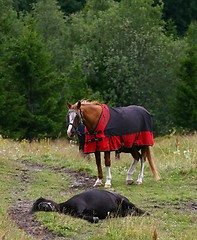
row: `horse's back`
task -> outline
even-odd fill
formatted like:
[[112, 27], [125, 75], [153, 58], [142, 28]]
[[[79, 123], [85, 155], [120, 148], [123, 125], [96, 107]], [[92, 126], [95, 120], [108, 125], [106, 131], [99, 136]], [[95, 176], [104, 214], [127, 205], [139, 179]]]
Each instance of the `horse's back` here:
[[105, 134], [109, 136], [120, 136], [128, 134], [143, 132], [149, 131], [152, 132], [152, 120], [151, 115], [144, 107], [133, 105], [125, 107], [109, 107], [110, 117], [110, 118], [105, 130]]
[[107, 191], [95, 189], [91, 189], [86, 191], [85, 191], [73, 197], [64, 203], [61, 204], [63, 208], [68, 210], [69, 208], [69, 212], [75, 215], [75, 213], [80, 212], [87, 212], [87, 210], [91, 212], [93, 212], [101, 219], [105, 219], [109, 211], [110, 212], [116, 212], [118, 207], [116, 200], [117, 197], [112, 195]]
[[111, 196], [108, 191], [101, 190], [95, 189], [91, 189], [86, 191], [85, 191], [77, 195], [76, 195], [67, 201], [67, 203], [76, 204], [82, 203], [85, 204], [90, 207], [92, 204], [95, 208], [95, 204], [97, 206], [103, 206], [103, 204], [110, 203], [112, 202], [110, 201], [115, 201], [115, 197], [114, 195], [114, 200]]

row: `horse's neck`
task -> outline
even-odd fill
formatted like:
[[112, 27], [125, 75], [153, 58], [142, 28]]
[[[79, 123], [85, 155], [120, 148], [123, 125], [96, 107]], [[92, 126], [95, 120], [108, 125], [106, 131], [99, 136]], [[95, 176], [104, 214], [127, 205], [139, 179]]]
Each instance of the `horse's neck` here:
[[83, 122], [86, 127], [90, 132], [95, 130], [101, 114], [102, 112], [102, 107], [99, 105], [93, 105], [90, 104], [82, 106], [82, 112], [83, 118]]

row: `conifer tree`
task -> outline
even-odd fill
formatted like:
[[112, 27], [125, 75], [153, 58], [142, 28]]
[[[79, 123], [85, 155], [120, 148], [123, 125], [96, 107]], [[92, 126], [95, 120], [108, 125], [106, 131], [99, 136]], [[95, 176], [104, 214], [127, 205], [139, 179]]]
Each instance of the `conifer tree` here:
[[51, 62], [55, 65], [57, 70], [61, 72], [66, 71], [66, 68], [69, 64], [71, 56], [71, 52], [72, 48], [70, 45], [72, 45], [69, 37], [68, 28], [66, 27], [65, 20], [66, 17], [63, 14], [56, 0], [38, 0], [36, 4], [35, 4], [33, 8], [32, 15], [35, 20], [36, 24], [36, 29], [40, 35], [44, 42], [46, 48], [51, 54]]
[[182, 61], [182, 62], [179, 74], [180, 78], [180, 82], [178, 86], [177, 95], [176, 107], [175, 112], [175, 121], [178, 126], [184, 128], [184, 129], [197, 130], [197, 22], [193, 23], [192, 23], [188, 31], [188, 48], [186, 52], [186, 56]]
[[0, 107], [3, 113], [0, 121], [1, 131], [3, 135], [15, 138], [26, 138], [30, 139], [35, 138], [39, 138], [45, 136], [56, 136], [60, 130], [63, 123], [62, 107], [63, 95], [61, 93], [62, 83], [54, 70], [55, 69], [51, 64], [51, 56], [45, 49], [42, 41], [35, 30], [35, 25], [33, 20], [30, 18], [25, 20], [25, 24], [21, 32], [20, 36], [13, 37], [6, 41], [2, 47], [3, 49], [3, 57], [0, 58], [1, 76], [1, 89], [3, 93], [0, 100]]

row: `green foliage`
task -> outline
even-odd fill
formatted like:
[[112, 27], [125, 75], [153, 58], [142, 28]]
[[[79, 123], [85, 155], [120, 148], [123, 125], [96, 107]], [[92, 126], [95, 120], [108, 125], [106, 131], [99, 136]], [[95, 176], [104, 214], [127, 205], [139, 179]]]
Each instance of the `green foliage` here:
[[86, 11], [90, 11], [89, 10], [95, 13], [96, 14], [101, 11], [105, 11], [111, 7], [114, 1], [112, 0], [97, 0], [99, 1], [93, 0], [88, 0], [87, 2], [84, 10]]
[[28, 138], [41, 137], [47, 135], [52, 136], [60, 131], [61, 125], [58, 121], [60, 121], [62, 109], [58, 109], [58, 105], [63, 99], [61, 93], [61, 83], [56, 75], [53, 71], [50, 62], [50, 56], [44, 49], [43, 43], [34, 29], [34, 24], [31, 19], [26, 21], [26, 24], [23, 28], [20, 36], [16, 36], [4, 42], [1, 46], [3, 54], [2, 53], [0, 60], [1, 76], [1, 83], [0, 88], [1, 92], [0, 107], [2, 114], [0, 121], [1, 133], [6, 136], [17, 138]]
[[[62, 11], [66, 14], [70, 14], [75, 12], [78, 11], [84, 7], [86, 0], [59, 0], [57, 1], [61, 7]], [[19, 12], [23, 11], [24, 12], [30, 12], [32, 8], [32, 5], [39, 1], [36, 0], [13, 0], [13, 6], [16, 11]], [[45, 1], [45, 4], [49, 3], [47, 2], [49, 1]]]
[[13, 8], [18, 12], [27, 12], [31, 11], [31, 10], [33, 3], [37, 2], [35, 1], [37, 0], [13, 0]]
[[[13, 46], [17, 43], [14, 39], [19, 36], [22, 29], [22, 25], [20, 21], [18, 21], [16, 14], [12, 9], [10, 1], [6, 1], [0, 0], [0, 23], [1, 21], [0, 28], [0, 53], [1, 51], [0, 60], [0, 110], [1, 114], [0, 123], [0, 131], [6, 131], [13, 132], [13, 134], [17, 134], [18, 121], [16, 120], [20, 117], [24, 110], [23, 106], [22, 108], [23, 97], [18, 91], [18, 87], [15, 83], [14, 85], [13, 82], [9, 75], [13, 74], [15, 76], [16, 72], [10, 67], [10, 64], [15, 64], [14, 60], [10, 59], [10, 55], [15, 55], [15, 50], [14, 52]], [[8, 131], [7, 126], [11, 127]], [[9, 117], [6, 115], [9, 114]]]
[[71, 53], [72, 47], [71, 41], [72, 41], [69, 37], [68, 29], [65, 23], [64, 15], [61, 11], [59, 6], [55, 0], [50, 0], [46, 1], [42, 0], [39, 0], [33, 7], [32, 15], [36, 22], [36, 29], [42, 38], [45, 44], [45, 48], [51, 53], [52, 60], [52, 64], [56, 65], [56, 71], [64, 72], [66, 68], [71, 60]]
[[83, 73], [81, 71], [81, 66], [76, 63], [76, 64], [72, 66], [68, 72], [66, 78], [65, 94], [67, 99], [68, 100], [73, 103], [80, 99], [82, 99], [87, 95], [88, 89], [85, 84], [87, 84], [86, 83], [83, 77]]
[[[177, 88], [179, 84], [179, 98], [185, 90], [190, 100], [187, 116], [191, 110], [194, 126], [196, 119], [196, 100], [189, 89], [183, 90], [183, 81], [179, 82], [181, 77], [176, 74], [180, 63], [179, 59], [184, 57], [185, 51], [185, 39], [173, 39], [170, 35], [175, 35], [176, 22], [167, 15], [168, 23], [164, 23], [162, 13], [174, 5], [166, 0], [164, 3], [165, 9], [160, 1], [126, 0], [119, 1], [109, 0], [79, 0], [61, 1], [51, 0], [47, 1], [41, 0], [36, 1], [28, 0], [24, 1], [16, 0], [0, 0], [0, 48], [1, 52], [0, 59], [0, 108], [2, 116], [0, 122], [0, 133], [4, 135], [17, 138], [24, 137], [32, 138], [47, 135], [56, 136], [61, 129], [65, 116], [65, 98], [73, 102], [83, 98], [95, 99], [113, 106], [124, 106], [132, 104], [142, 105], [148, 109], [154, 117], [154, 129], [156, 134], [164, 134], [174, 127], [174, 121], [182, 123], [178, 116], [174, 118], [174, 110]], [[192, 58], [192, 64], [195, 70], [195, 49], [187, 52], [187, 58]], [[188, 15], [196, 10], [195, 5], [191, 0], [187, 9]], [[179, 11], [175, 13], [179, 15], [184, 4], [176, 4]], [[186, 70], [181, 70], [181, 75], [186, 75]], [[62, 11], [69, 13], [66, 17]], [[182, 69], [189, 68], [182, 65]], [[189, 123], [193, 130], [193, 123]], [[177, 104], [177, 112], [180, 112]]]
[[189, 0], [185, 1], [181, 0], [163, 0], [164, 4], [163, 15], [164, 20], [167, 22], [172, 20], [175, 24], [177, 31], [178, 35], [184, 35], [186, 31], [187, 31], [189, 26], [192, 21], [197, 20], [197, 1], [195, 0]]
[[0, 0], [0, 48], [5, 39], [13, 37], [19, 34], [21, 30], [21, 26], [18, 20], [17, 21], [17, 16], [16, 12], [12, 10], [12, 4], [11, 6], [12, 1], [11, 0], [5, 1], [7, 0]]
[[188, 47], [185, 58], [182, 59], [181, 67], [179, 72], [180, 80], [177, 91], [177, 98], [175, 112], [175, 119], [177, 126], [184, 128], [184, 129], [197, 130], [197, 24], [195, 21], [190, 27], [188, 31]]
[[81, 10], [84, 6], [86, 2], [86, 0], [65, 0], [67, 1], [63, 0], [58, 0], [59, 4], [60, 5], [63, 12], [67, 15], [73, 13], [74, 13]]
[[124, 106], [134, 104], [145, 106], [154, 116], [154, 127], [156, 132], [161, 134], [166, 132], [173, 126], [172, 117], [172, 105], [171, 100], [175, 96], [177, 80], [174, 70], [178, 65], [177, 57], [183, 53], [183, 43], [172, 39], [164, 35], [163, 23], [161, 19], [162, 14], [162, 10], [160, 6], [152, 7], [152, 1], [122, 1], [119, 3], [112, 1], [106, 1], [104, 6], [102, 1], [97, 2], [92, 0], [87, 2], [87, 6], [82, 13], [72, 17], [72, 28], [75, 34], [76, 41], [76, 45], [74, 58], [81, 62], [83, 74], [86, 78], [87, 83], [94, 92], [99, 92], [105, 102], [112, 105], [119, 106]]

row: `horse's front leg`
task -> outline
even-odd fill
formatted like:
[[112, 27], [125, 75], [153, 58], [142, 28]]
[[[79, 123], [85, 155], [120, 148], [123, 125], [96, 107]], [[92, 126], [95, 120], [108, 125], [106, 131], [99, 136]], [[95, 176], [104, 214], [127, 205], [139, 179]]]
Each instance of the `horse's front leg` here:
[[105, 186], [106, 188], [110, 188], [111, 186], [111, 178], [112, 180], [110, 169], [111, 164], [110, 157], [110, 152], [108, 151], [109, 152], [105, 152], [104, 155], [105, 160], [106, 172], [106, 179]]
[[101, 160], [101, 156], [100, 152], [95, 152], [96, 166], [97, 164], [98, 173], [98, 177], [94, 185], [94, 187], [101, 186], [102, 184], [103, 175], [102, 171]]

